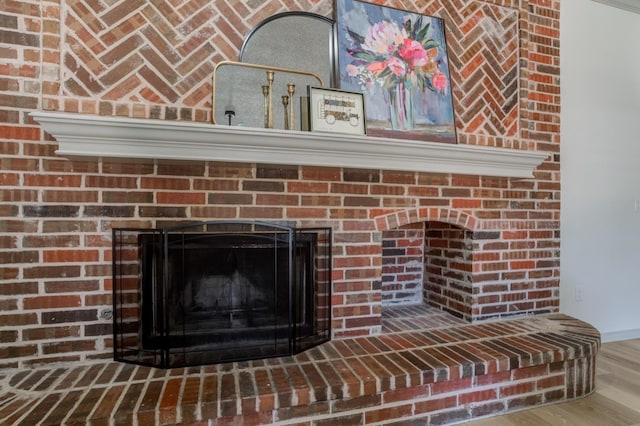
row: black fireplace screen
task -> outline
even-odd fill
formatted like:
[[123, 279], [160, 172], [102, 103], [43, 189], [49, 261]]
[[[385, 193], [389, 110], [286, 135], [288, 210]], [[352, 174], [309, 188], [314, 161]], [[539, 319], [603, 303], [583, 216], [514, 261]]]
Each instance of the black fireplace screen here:
[[308, 228], [300, 229], [256, 222], [227, 222], [223, 221], [191, 224], [162, 229], [134, 229], [118, 228], [113, 230], [114, 360], [165, 368], [255, 359], [295, 354], [330, 339], [331, 285], [331, 228]]

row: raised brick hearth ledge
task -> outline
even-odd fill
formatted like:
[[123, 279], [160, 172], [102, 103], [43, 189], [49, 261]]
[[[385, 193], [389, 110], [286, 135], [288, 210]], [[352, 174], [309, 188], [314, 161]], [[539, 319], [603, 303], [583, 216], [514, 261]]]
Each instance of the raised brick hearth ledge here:
[[594, 390], [595, 361], [600, 342], [599, 332], [588, 324], [564, 315], [555, 314], [475, 324], [465, 324], [445, 319], [442, 313], [418, 315], [409, 307], [386, 315], [383, 326], [386, 332], [376, 336], [331, 341], [309, 351], [292, 357], [178, 369], [164, 370], [107, 361], [81, 364], [49, 366], [27, 370], [5, 370], [0, 373], [0, 424], [81, 424], [104, 425], [136, 424], [227, 425], [278, 424], [317, 425], [400, 424], [404, 425], [447, 424], [583, 397]]

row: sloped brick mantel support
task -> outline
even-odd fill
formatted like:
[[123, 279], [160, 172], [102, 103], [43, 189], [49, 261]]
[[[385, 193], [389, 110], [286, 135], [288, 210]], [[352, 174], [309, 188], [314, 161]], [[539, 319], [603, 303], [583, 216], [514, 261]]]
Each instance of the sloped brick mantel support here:
[[232, 127], [202, 123], [45, 112], [34, 112], [30, 115], [59, 142], [58, 156], [73, 156], [143, 158], [183, 160], [202, 160], [368, 168], [395, 170], [523, 178], [533, 178], [533, 170], [548, 157], [548, 153], [467, 145], [444, 144], [431, 142], [323, 133]]

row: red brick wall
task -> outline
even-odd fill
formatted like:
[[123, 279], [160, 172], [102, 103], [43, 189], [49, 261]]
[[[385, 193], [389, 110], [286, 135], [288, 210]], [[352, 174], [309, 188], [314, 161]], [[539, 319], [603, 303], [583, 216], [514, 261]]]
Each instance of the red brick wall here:
[[404, 304], [414, 304], [422, 302], [427, 296], [423, 296], [424, 258], [425, 239], [423, 223], [415, 223], [390, 230], [382, 232], [382, 242], [382, 304], [390, 306]]
[[[480, 287], [474, 286], [473, 263], [472, 255], [475, 251], [471, 245], [472, 238], [471, 233], [457, 226], [441, 223], [429, 222], [427, 226], [425, 243], [427, 250], [424, 261], [425, 265], [425, 298], [429, 304], [452, 313], [467, 320], [471, 320], [479, 316], [478, 310], [487, 308], [487, 303], [474, 303], [474, 292], [479, 293]], [[503, 304], [506, 313], [507, 305]], [[475, 306], [475, 313], [471, 308]]]
[[331, 16], [331, 1], [284, 2], [273, 0], [263, 2], [222, 0], [97, 3], [92, 1], [6, 0], [0, 13], [0, 272], [0, 367], [111, 356], [111, 298], [110, 229], [115, 226], [161, 226], [181, 221], [239, 218], [298, 221], [300, 225], [328, 225], [334, 228], [334, 336], [376, 333], [380, 327], [382, 291], [382, 233], [400, 226], [432, 221], [454, 225], [474, 236], [471, 266], [472, 317], [478, 319], [496, 314], [540, 312], [558, 309], [559, 263], [559, 5], [557, 1], [421, 2], [378, 2], [446, 18], [459, 143], [544, 151], [551, 154], [530, 180], [405, 172], [204, 162], [124, 161], [62, 158], [55, 154], [57, 144], [28, 117], [32, 110], [42, 110], [200, 121], [210, 120], [210, 75], [216, 61], [235, 58], [245, 34], [264, 17], [296, 7]]

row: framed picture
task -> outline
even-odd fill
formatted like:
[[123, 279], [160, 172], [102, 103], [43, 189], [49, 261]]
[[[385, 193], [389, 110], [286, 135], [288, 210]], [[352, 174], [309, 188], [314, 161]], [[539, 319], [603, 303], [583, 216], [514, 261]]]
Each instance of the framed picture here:
[[313, 131], [362, 135], [366, 133], [364, 105], [364, 98], [362, 93], [308, 86], [309, 110], [309, 130]]
[[376, 136], [456, 143], [456, 132], [448, 62], [444, 20], [408, 11], [378, 5], [356, 0], [335, 0], [338, 77], [340, 88], [344, 90], [363, 91], [366, 107], [367, 134]]

